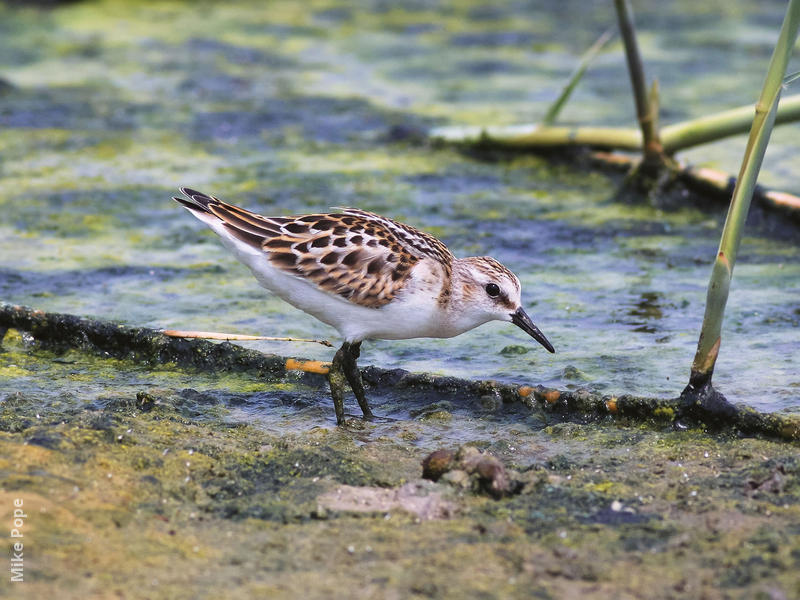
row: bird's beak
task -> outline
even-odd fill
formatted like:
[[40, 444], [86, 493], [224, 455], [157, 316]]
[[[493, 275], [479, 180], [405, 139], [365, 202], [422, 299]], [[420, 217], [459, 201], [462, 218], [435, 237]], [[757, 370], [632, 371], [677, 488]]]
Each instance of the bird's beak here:
[[511, 321], [531, 336], [550, 352], [554, 353], [555, 349], [540, 330], [533, 322], [521, 306], [517, 311], [511, 314]]

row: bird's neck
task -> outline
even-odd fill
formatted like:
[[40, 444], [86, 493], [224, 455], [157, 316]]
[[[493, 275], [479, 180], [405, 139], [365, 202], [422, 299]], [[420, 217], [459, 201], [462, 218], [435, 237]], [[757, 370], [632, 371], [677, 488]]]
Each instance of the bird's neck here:
[[450, 285], [450, 292], [448, 302], [445, 308], [450, 327], [458, 334], [473, 328], [481, 323], [475, 321], [475, 315], [468, 309], [473, 299], [480, 289], [470, 271], [469, 261], [464, 259], [454, 259], [451, 264]]
[[450, 286], [449, 308], [455, 312], [460, 312], [464, 305], [475, 292], [475, 286], [473, 278], [470, 276], [468, 264], [464, 259], [454, 259], [451, 264], [451, 271], [449, 281]]

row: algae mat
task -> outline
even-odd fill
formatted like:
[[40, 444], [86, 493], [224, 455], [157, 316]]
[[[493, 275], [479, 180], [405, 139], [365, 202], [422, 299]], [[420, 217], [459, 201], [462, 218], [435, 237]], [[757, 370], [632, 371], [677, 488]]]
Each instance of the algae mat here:
[[[525, 308], [559, 351], [551, 356], [535, 347], [513, 325], [490, 324], [451, 340], [380, 341], [362, 346], [362, 363], [464, 377], [535, 381], [551, 387], [616, 394], [676, 397], [685, 383], [703, 313], [708, 277], [724, 215], [719, 207], [684, 206], [670, 209], [615, 200], [619, 181], [578, 164], [554, 164], [540, 157], [519, 156], [483, 161], [425, 144], [427, 129], [433, 125], [530, 122], [543, 113], [584, 50], [614, 19], [612, 3], [540, 2], [411, 4], [254, 2], [70, 2], [53, 10], [0, 6], [0, 184], [0, 299], [49, 311], [114, 319], [134, 326], [222, 331], [305, 338], [336, 337], [331, 329], [263, 292], [214, 237], [169, 198], [184, 184], [263, 213], [292, 214], [352, 205], [393, 217], [441, 237], [458, 256], [493, 255], [521, 276]], [[748, 1], [707, 4], [681, 0], [668, 7], [641, 6], [642, 48], [653, 76], [660, 77], [664, 123], [747, 103], [747, 89], [759, 89], [783, 8]], [[736, 269], [715, 382], [730, 400], [768, 411], [796, 410], [800, 380], [795, 360], [800, 350], [800, 257], [796, 228], [785, 231], [770, 221], [749, 226]], [[610, 47], [588, 73], [563, 115], [565, 123], [634, 124], [623, 53]], [[798, 124], [776, 130], [764, 168], [763, 181], [791, 191], [800, 187], [796, 169]], [[736, 171], [745, 140], [736, 137], [708, 150], [700, 164]], [[254, 348], [330, 361], [328, 349], [256, 343]]]
[[[332, 426], [330, 401], [323, 376], [282, 370], [283, 360], [198, 341], [177, 344], [178, 354], [150, 341], [153, 353], [133, 344], [127, 359], [93, 347], [97, 335], [39, 338], [12, 327], [3, 336], [0, 370], [12, 373], [25, 391], [7, 392], [0, 403], [0, 510], [19, 548], [12, 576], [0, 579], [0, 591], [25, 599], [56, 593], [59, 598], [343, 597], [736, 598], [791, 598], [800, 594], [796, 574], [800, 564], [800, 463], [796, 444], [694, 430], [674, 432], [667, 421], [640, 420], [554, 412], [544, 403], [522, 403], [488, 385], [464, 387], [458, 381], [418, 378], [411, 387], [370, 386], [377, 422], [351, 421], [348, 427]], [[441, 466], [451, 460], [445, 451], [423, 460], [436, 448], [483, 461], [474, 469]], [[125, 349], [106, 331], [107, 348], [117, 355]], [[436, 483], [422, 479], [424, 462], [429, 475], [436, 470]], [[147, 341], [148, 333], [129, 330], [129, 337]]]
[[[560, 351], [554, 358], [531, 350], [510, 327], [487, 327], [454, 340], [365, 344], [362, 363], [454, 376], [538, 383], [579, 394], [675, 397], [684, 383], [702, 313], [707, 278], [723, 216], [717, 209], [652, 207], [617, 202], [615, 179], [531, 156], [484, 162], [422, 143], [429, 125], [527, 122], [542, 114], [581, 53], [613, 19], [610, 2], [442, 3], [130, 2], [69, 2], [51, 10], [0, 4], [0, 298], [50, 311], [115, 319], [132, 326], [210, 329], [302, 337], [332, 336], [317, 323], [261, 293], [246, 272], [168, 199], [178, 184], [191, 185], [263, 212], [294, 213], [350, 204], [391, 215], [442, 237], [458, 255], [493, 254], [521, 274], [528, 308]], [[357, 430], [335, 428], [323, 381], [303, 374], [241, 373], [92, 353], [78, 346], [45, 347], [21, 329], [3, 332], [0, 360], [0, 514], [22, 549], [6, 546], [8, 566], [22, 565], [23, 583], [0, 577], [0, 595], [25, 598], [372, 597], [743, 597], [799, 597], [797, 445], [697, 431], [674, 432], [663, 422], [565, 420], [539, 407], [456, 390], [370, 390], [382, 420]], [[665, 122], [744, 104], [743, 89], [759, 87], [783, 9], [760, 2], [680, 3], [637, 7], [645, 58], [661, 78]], [[742, 247], [717, 376], [722, 392], [761, 410], [796, 412], [800, 266], [795, 232], [756, 221]], [[632, 123], [623, 57], [610, 52], [599, 59], [563, 115], [568, 122]], [[431, 451], [466, 447], [499, 457], [515, 485], [499, 500], [475, 473], [455, 468], [436, 483], [421, 481], [422, 461]], [[796, 191], [797, 127], [777, 130], [765, 164], [765, 182]], [[744, 142], [729, 140], [692, 159], [735, 171]], [[254, 345], [260, 349], [329, 361], [325, 348]], [[483, 462], [485, 480], [498, 466]]]

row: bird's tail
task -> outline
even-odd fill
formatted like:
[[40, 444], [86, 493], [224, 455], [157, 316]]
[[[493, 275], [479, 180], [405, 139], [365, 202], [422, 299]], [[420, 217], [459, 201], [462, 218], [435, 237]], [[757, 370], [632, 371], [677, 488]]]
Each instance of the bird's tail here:
[[211, 213], [208, 205], [212, 202], [220, 202], [217, 198], [186, 187], [180, 187], [179, 190], [186, 197], [173, 197], [174, 200], [188, 209], [205, 213]]

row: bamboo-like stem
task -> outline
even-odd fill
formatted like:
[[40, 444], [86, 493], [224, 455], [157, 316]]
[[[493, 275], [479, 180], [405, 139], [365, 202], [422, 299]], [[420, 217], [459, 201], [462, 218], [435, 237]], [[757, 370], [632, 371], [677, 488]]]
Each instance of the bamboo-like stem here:
[[[728, 173], [706, 167], [700, 167], [687, 164], [674, 163], [673, 167], [675, 171], [688, 186], [700, 190], [705, 194], [711, 193], [720, 198], [724, 195], [726, 200], [730, 199], [731, 190], [735, 185], [736, 178]], [[753, 199], [770, 209], [780, 211], [800, 220], [800, 196], [777, 190], [770, 189], [757, 185], [753, 194]], [[592, 161], [600, 165], [613, 168], [627, 172], [637, 164], [637, 159], [629, 155], [611, 152], [597, 151], [590, 154]]]
[[256, 335], [235, 334], [201, 331], [175, 330], [164, 330], [160, 332], [169, 337], [191, 338], [202, 339], [209, 339], [229, 341], [255, 341], [259, 340], [297, 342], [310, 343], [318, 343], [328, 347], [333, 347], [329, 341], [325, 340], [308, 339], [285, 337], [255, 336]]
[[[660, 124], [660, 89], [658, 79], [654, 79], [648, 97], [648, 104], [650, 112], [649, 117], [652, 123], [652, 127], [656, 133], [656, 142], [659, 142], [660, 134], [659, 130]], [[657, 150], [661, 151], [660, 146]]]
[[607, 29], [584, 54], [581, 58], [579, 65], [572, 74], [560, 93], [558, 97], [551, 105], [542, 120], [542, 126], [548, 126], [555, 122], [556, 119], [590, 64], [610, 39], [613, 35], [613, 29]]
[[[503, 147], [515, 148], [584, 145], [630, 150], [642, 150], [641, 132], [631, 128], [615, 128], [586, 126], [564, 127], [541, 127], [535, 124], [505, 126], [452, 126], [431, 129], [430, 136], [443, 142], [463, 144], [485, 143]], [[681, 150], [748, 132], [752, 124], [753, 108], [751, 104], [707, 116], [666, 126], [660, 130], [660, 138], [665, 152], [671, 155]], [[780, 124], [800, 121], [800, 94], [780, 99], [775, 123]]]
[[[720, 193], [728, 191], [735, 185], [735, 178], [726, 173], [706, 167], [684, 166], [681, 170], [682, 175], [693, 184], [702, 186], [706, 189], [716, 190]], [[773, 209], [782, 211], [787, 214], [792, 215], [796, 218], [800, 216], [800, 196], [781, 191], [768, 189], [759, 185], [754, 190], [753, 197], [763, 204]]]
[[455, 126], [435, 128], [429, 133], [432, 138], [443, 142], [462, 144], [489, 144], [493, 146], [518, 149], [559, 146], [591, 146], [615, 148], [629, 150], [638, 150], [642, 149], [641, 132], [632, 128], [590, 127], [579, 126], [575, 127], [540, 127], [536, 125], [513, 125], [511, 126]]
[[[747, 105], [722, 112], [695, 119], [674, 124], [662, 128], [660, 134], [664, 151], [668, 154], [673, 154], [684, 149], [721, 139], [725, 137], [746, 133], [751, 127], [753, 120], [753, 105]], [[800, 120], [800, 94], [781, 99], [776, 117], [775, 124], [791, 122]]]
[[798, 71], [784, 77], [783, 84], [785, 86], [787, 86], [797, 80], [800, 79], [800, 71]]
[[637, 116], [642, 133], [645, 162], [651, 164], [659, 164], [663, 163], [657, 127], [657, 107], [652, 106], [647, 91], [644, 69], [638, 45], [633, 18], [633, 12], [629, 0], [615, 0], [615, 4], [621, 36], [623, 40], [628, 68], [636, 106]]
[[749, 138], [729, 209], [709, 284], [706, 308], [697, 350], [692, 366], [689, 385], [684, 393], [710, 386], [711, 380], [721, 341], [721, 327], [733, 270], [738, 252], [742, 231], [761, 165], [775, 120], [784, 77], [800, 25], [800, 0], [790, 0], [779, 38], [772, 56], [760, 98], [757, 103]]

